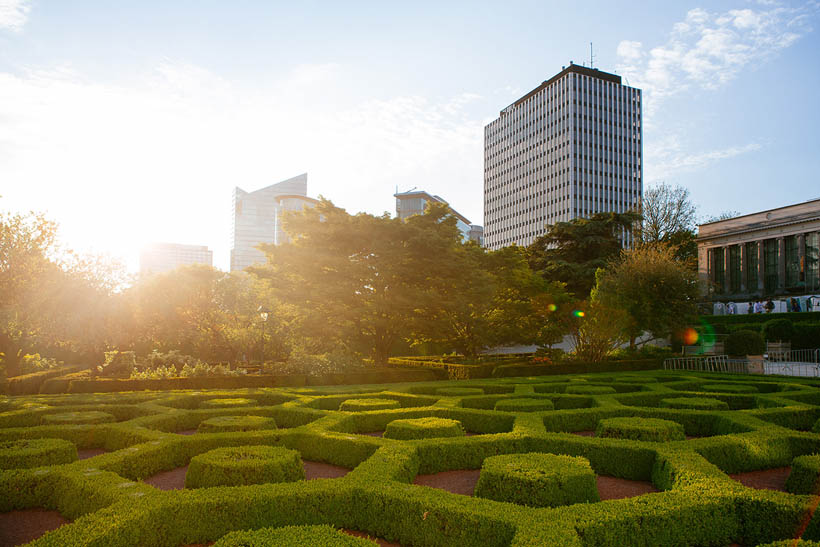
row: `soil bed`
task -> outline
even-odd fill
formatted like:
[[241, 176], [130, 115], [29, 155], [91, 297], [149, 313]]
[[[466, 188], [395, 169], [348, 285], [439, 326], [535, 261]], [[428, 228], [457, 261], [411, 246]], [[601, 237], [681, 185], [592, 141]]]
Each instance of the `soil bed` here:
[[573, 434], [581, 436], [590, 437], [594, 437], [596, 431], [592, 430], [588, 430], [590, 431], [582, 431], [572, 432]]
[[305, 472], [305, 476], [306, 480], [325, 478], [339, 478], [344, 476], [350, 472], [350, 469], [343, 467], [321, 462], [303, 460], [303, 465]]
[[161, 490], [177, 490], [184, 489], [185, 483], [185, 478], [188, 467], [187, 465], [185, 466], [176, 468], [168, 471], [164, 471], [145, 479], [144, 482]]
[[69, 522], [59, 512], [42, 509], [27, 509], [0, 513], [0, 547], [22, 545], [40, 537], [47, 532], [56, 529]]
[[596, 478], [598, 491], [602, 501], [607, 500], [621, 499], [634, 497], [649, 493], [655, 493], [659, 491], [650, 481], [638, 481], [598, 475]]
[[731, 478], [750, 488], [781, 491], [785, 493], [785, 483], [791, 471], [790, 467], [778, 468], [748, 472], [729, 474]]
[[175, 432], [176, 434], [183, 435], [192, 435], [197, 433], [197, 429], [187, 429], [189, 430], [184, 430]]
[[91, 448], [87, 449], [78, 449], [78, 459], [81, 460], [87, 459], [93, 457], [107, 453], [108, 451], [104, 449], [98, 448]]
[[383, 547], [402, 547], [399, 543], [389, 542], [385, 540], [373, 537], [363, 532], [345, 529], [340, 529], [340, 531], [346, 534], [351, 536], [365, 538], [374, 541], [379, 545]]

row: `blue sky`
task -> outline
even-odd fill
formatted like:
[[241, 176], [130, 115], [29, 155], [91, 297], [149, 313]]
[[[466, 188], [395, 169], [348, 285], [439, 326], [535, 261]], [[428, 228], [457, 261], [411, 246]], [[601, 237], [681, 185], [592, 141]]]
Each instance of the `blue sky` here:
[[730, 210], [746, 213], [820, 197], [820, 108], [816, 99], [820, 85], [820, 3], [736, 0], [728, 2], [317, 2], [91, 1], [0, 0], [0, 209], [42, 210], [60, 223], [67, 246], [119, 254], [134, 268], [139, 246], [152, 240], [210, 245], [217, 266], [227, 266], [231, 191], [235, 185], [250, 191], [307, 171], [309, 195], [323, 195], [352, 212], [394, 211], [393, 191], [418, 187], [440, 195], [475, 223], [482, 223], [483, 126], [509, 104], [570, 62], [589, 63], [589, 41], [593, 41], [597, 67], [620, 74], [645, 92], [645, 185], [664, 181], [688, 188], [703, 217]]

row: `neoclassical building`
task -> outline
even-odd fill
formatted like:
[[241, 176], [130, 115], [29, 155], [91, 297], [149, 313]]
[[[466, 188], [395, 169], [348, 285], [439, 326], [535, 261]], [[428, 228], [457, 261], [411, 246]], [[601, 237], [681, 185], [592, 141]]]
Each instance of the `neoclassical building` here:
[[765, 297], [811, 295], [820, 294], [820, 198], [802, 203], [700, 225], [698, 231], [698, 269], [703, 288], [703, 296], [712, 300], [751, 300]]

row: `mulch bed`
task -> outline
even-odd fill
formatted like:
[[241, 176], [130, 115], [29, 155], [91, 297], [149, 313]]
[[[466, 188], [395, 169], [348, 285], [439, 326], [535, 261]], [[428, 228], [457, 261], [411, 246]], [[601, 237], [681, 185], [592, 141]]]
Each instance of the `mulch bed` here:
[[581, 436], [590, 437], [594, 437], [596, 431], [592, 430], [588, 430], [590, 431], [580, 431], [572, 432], [573, 434]]
[[363, 532], [345, 529], [340, 529], [340, 531], [346, 534], [351, 536], [365, 538], [374, 541], [379, 545], [383, 547], [402, 547], [399, 543], [389, 542], [385, 540], [379, 538], [375, 538]]
[[78, 449], [78, 459], [81, 460], [87, 459], [93, 457], [107, 453], [108, 451], [104, 449], [98, 448], [91, 448], [87, 449]]
[[[456, 470], [424, 475], [416, 475], [413, 484], [431, 487], [462, 495], [472, 496], [480, 474], [480, 470]], [[607, 500], [628, 498], [659, 491], [650, 481], [638, 481], [605, 476], [597, 476], [597, 483], [599, 494], [602, 500]]]
[[791, 471], [791, 467], [782, 467], [771, 469], [748, 472], [729, 474], [731, 478], [750, 488], [760, 489], [781, 491], [785, 492], [785, 483]]
[[186, 472], [189, 466], [185, 466], [176, 468], [168, 471], [164, 471], [145, 479], [144, 482], [161, 490], [177, 490], [184, 489]]
[[306, 480], [325, 478], [339, 478], [344, 476], [351, 471], [350, 469], [343, 467], [321, 462], [303, 460], [303, 465], [305, 472]]
[[192, 435], [197, 433], [197, 429], [187, 429], [189, 430], [184, 430], [175, 432], [176, 434], [183, 435]]
[[56, 529], [69, 522], [59, 512], [42, 509], [27, 509], [0, 513], [0, 547], [22, 545], [40, 537], [47, 532]]

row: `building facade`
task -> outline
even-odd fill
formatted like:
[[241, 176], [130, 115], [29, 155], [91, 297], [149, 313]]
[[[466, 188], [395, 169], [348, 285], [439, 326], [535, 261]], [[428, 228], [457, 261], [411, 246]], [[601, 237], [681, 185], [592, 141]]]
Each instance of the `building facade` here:
[[140, 250], [140, 275], [147, 275], [169, 271], [181, 266], [197, 264], [213, 266], [213, 252], [206, 246], [165, 243], [153, 243]]
[[287, 211], [301, 210], [305, 206], [314, 206], [317, 200], [307, 197], [307, 174], [303, 174], [253, 192], [247, 192], [238, 187], [234, 189], [233, 196], [230, 271], [241, 271], [254, 264], [265, 264], [266, 256], [256, 246], [265, 243], [282, 244], [288, 240], [283, 228], [283, 214]]
[[399, 219], [404, 220], [412, 216], [424, 213], [429, 202], [446, 204], [456, 219], [457, 226], [462, 233], [462, 236], [465, 241], [474, 241], [483, 247], [484, 241], [483, 237], [484, 231], [482, 226], [473, 224], [465, 217], [450, 207], [448, 202], [439, 196], [430, 194], [424, 191], [411, 191], [393, 194], [396, 199], [396, 214]]
[[698, 230], [698, 267], [703, 296], [709, 300], [728, 301], [749, 300], [790, 295], [820, 295], [820, 199], [701, 225]]
[[601, 212], [625, 212], [639, 207], [643, 188], [641, 90], [623, 85], [620, 76], [572, 64], [501, 111], [498, 118], [484, 128], [484, 234], [487, 248], [494, 249], [513, 244], [528, 245], [545, 232], [548, 225]]

